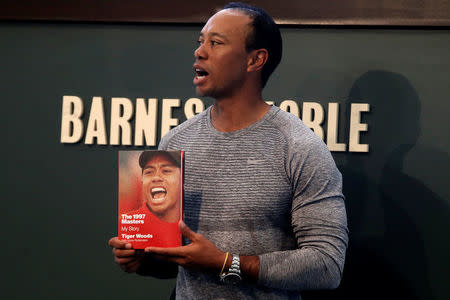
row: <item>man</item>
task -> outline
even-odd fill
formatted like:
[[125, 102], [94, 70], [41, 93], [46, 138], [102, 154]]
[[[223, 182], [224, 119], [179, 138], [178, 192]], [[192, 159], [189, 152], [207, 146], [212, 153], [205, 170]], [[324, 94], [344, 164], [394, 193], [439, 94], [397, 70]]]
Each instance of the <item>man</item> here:
[[179, 152], [165, 151], [143, 151], [139, 157], [139, 164], [142, 170], [142, 193], [144, 200], [140, 209], [125, 213], [130, 216], [137, 215], [145, 216], [142, 220], [144, 224], [137, 224], [133, 225], [133, 231], [127, 231], [128, 235], [124, 239], [136, 249], [143, 249], [147, 243], [146, 238], [138, 238], [134, 233], [138, 233], [146, 235], [150, 234], [152, 245], [157, 246], [161, 246], [172, 247], [180, 245], [180, 232], [178, 227], [178, 223], [181, 213], [181, 168], [180, 170], [181, 155]]
[[134, 251], [113, 239], [109, 242], [114, 249], [116, 261], [126, 271], [162, 276], [151, 267], [151, 262], [160, 263], [155, 257], [179, 265], [176, 292], [179, 299], [300, 299], [300, 290], [336, 288], [341, 278], [347, 242], [346, 214], [341, 189], [341, 177], [328, 150], [321, 140], [296, 117], [264, 102], [261, 94], [266, 81], [281, 59], [281, 36], [274, 22], [263, 10], [245, 5], [232, 3], [211, 17], [201, 31], [194, 65], [196, 90], [199, 95], [213, 97], [215, 101], [212, 107], [175, 128], [161, 140], [160, 149], [182, 149], [186, 151], [185, 186], [185, 224], [180, 222], [180, 230], [190, 243], [182, 247], [169, 249], [147, 248], [145, 257], [133, 257]]

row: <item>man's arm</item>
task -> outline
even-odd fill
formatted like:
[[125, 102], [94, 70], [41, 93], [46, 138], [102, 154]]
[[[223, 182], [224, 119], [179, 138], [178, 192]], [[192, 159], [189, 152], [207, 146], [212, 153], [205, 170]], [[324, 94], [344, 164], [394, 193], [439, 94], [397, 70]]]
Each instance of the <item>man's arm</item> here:
[[293, 192], [293, 197], [291, 209], [291, 225], [297, 244], [298, 249], [287, 251], [281, 251], [260, 255], [260, 266], [259, 283], [265, 286], [290, 290], [329, 289], [336, 288], [341, 280], [348, 240], [347, 220], [342, 189], [342, 177], [336, 166], [332, 157], [325, 144], [316, 138], [300, 144], [293, 144], [286, 165], [287, 174], [290, 179]]
[[[345, 210], [341, 199], [328, 199], [326, 206], [334, 202], [336, 211], [332, 213], [333, 217], [343, 222], [336, 222], [329, 218], [317, 220], [313, 217], [310, 221], [304, 220], [304, 224], [296, 228], [299, 242], [299, 249], [274, 252], [256, 256], [240, 255], [242, 276], [244, 280], [273, 288], [289, 290], [326, 289], [336, 288], [341, 279], [347, 241], [346, 223], [345, 216]], [[188, 269], [201, 270], [218, 276], [223, 265], [226, 254], [219, 249], [202, 235], [194, 232], [187, 227], [184, 223], [180, 222], [180, 230], [184, 236], [192, 241], [190, 245], [173, 248], [167, 248], [147, 247], [145, 251], [156, 255], [162, 259], [178, 264]], [[231, 266], [231, 256], [228, 256], [225, 270]], [[297, 218], [301, 221], [304, 218]], [[308, 210], [304, 210], [306, 215]]]
[[292, 216], [294, 233], [297, 240], [298, 249], [287, 251], [281, 251], [260, 255], [260, 267], [259, 284], [270, 287], [292, 290], [331, 289], [336, 288], [341, 280], [347, 244], [346, 215], [342, 197], [332, 197], [318, 200], [304, 206], [294, 206]]
[[[227, 256], [225, 252], [220, 251], [216, 246], [202, 235], [194, 232], [186, 225], [182, 221], [179, 223], [180, 231], [183, 236], [191, 240], [190, 245], [172, 248], [148, 247], [145, 250], [146, 253], [151, 253], [155, 256], [166, 262], [177, 264], [189, 269], [200, 270], [214, 274], [218, 276], [224, 264], [225, 257], [228, 260], [225, 263], [225, 270], [230, 268], [232, 261], [231, 255]], [[259, 256], [248, 256], [240, 255], [241, 267], [241, 272], [244, 279], [249, 282], [257, 282], [259, 270]]]

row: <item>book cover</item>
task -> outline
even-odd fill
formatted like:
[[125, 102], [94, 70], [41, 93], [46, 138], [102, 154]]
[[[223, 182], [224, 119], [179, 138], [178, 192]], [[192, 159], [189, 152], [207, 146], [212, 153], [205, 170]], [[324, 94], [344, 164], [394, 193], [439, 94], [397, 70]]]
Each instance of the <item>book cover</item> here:
[[148, 246], [167, 247], [174, 247], [181, 246], [181, 234], [178, 228], [178, 222], [183, 219], [183, 205], [184, 191], [183, 187], [184, 161], [184, 151], [177, 151], [146, 150], [148, 151], [119, 151], [119, 180], [118, 223], [118, 238], [130, 243], [134, 249], [143, 249]]

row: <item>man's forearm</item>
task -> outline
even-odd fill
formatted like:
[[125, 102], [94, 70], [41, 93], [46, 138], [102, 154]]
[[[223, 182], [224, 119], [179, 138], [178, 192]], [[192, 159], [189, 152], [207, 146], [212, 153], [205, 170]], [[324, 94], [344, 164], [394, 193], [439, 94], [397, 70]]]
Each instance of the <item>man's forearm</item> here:
[[287, 290], [305, 290], [328, 289], [333, 289], [337, 287], [342, 277], [342, 273], [338, 264], [328, 255], [316, 248], [304, 247], [306, 248], [287, 251], [282, 251], [260, 255], [261, 263], [261, 272], [258, 283], [264, 286]]

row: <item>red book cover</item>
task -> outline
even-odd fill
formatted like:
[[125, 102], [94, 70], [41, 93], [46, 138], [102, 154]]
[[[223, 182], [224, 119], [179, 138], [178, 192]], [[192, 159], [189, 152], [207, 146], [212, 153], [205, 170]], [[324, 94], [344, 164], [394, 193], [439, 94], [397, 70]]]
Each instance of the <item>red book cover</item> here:
[[148, 151], [119, 151], [119, 185], [118, 236], [120, 240], [124, 240], [130, 243], [134, 249], [143, 249], [148, 246], [167, 247], [174, 247], [181, 246], [181, 234], [178, 228], [178, 222], [183, 219], [183, 205], [184, 191], [183, 187], [184, 161], [184, 151], [176, 151], [146, 150]]

